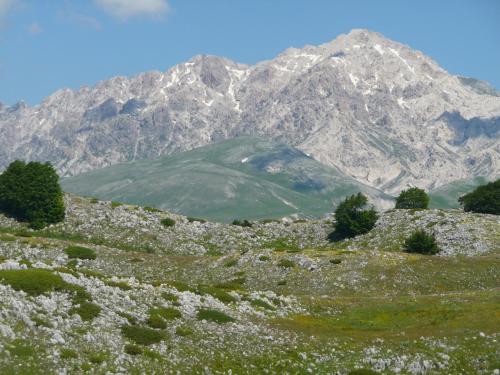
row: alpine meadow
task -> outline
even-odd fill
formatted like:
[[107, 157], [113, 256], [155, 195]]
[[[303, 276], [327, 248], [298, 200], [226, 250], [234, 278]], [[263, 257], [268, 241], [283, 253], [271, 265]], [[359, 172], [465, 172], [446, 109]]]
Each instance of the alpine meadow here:
[[0, 94], [0, 146], [0, 375], [141, 374], [211, 375], [298, 374], [359, 375], [379, 374], [444, 375], [500, 375], [500, 101], [498, 4], [495, 0], [430, 2], [357, 1], [251, 1], [110, 0], [37, 2], [33, 0], [0, 0]]

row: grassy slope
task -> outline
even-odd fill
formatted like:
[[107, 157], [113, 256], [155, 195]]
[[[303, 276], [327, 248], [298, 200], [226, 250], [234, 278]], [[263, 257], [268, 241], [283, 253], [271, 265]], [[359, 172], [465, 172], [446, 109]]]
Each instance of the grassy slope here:
[[461, 180], [450, 183], [433, 190], [429, 194], [431, 199], [430, 204], [430, 208], [459, 208], [460, 206], [458, 200], [459, 197], [469, 192], [474, 190], [477, 186], [482, 185], [488, 182], [488, 180], [482, 177], [477, 177], [470, 180]]
[[[491, 373], [500, 366], [498, 337], [499, 309], [500, 224], [496, 217], [445, 212], [440, 215], [450, 222], [454, 216], [474, 227], [488, 227], [489, 250], [477, 256], [434, 257], [403, 253], [394, 241], [406, 223], [375, 229], [373, 233], [357, 239], [329, 245], [299, 246], [294, 242], [268, 237], [280, 229], [266, 230], [266, 226], [237, 229], [243, 236], [228, 233], [240, 242], [248, 234], [257, 236], [259, 241], [220, 255], [197, 255], [179, 254], [169, 248], [155, 253], [130, 251], [130, 243], [119, 235], [120, 225], [111, 224], [105, 230], [109, 238], [108, 246], [95, 245], [97, 223], [92, 227], [82, 227], [83, 210], [93, 208], [109, 217], [128, 217], [133, 207], [112, 208], [79, 199], [66, 224], [43, 232], [34, 232], [30, 236], [4, 221], [0, 244], [0, 256], [53, 264], [63, 253], [62, 249], [74, 242], [96, 249], [97, 259], [85, 261], [60, 271], [74, 274], [85, 280], [90, 277], [108, 282], [113, 275], [132, 285], [130, 290], [116, 289], [112, 297], [128, 294], [135, 303], [125, 311], [142, 319], [141, 312], [158, 303], [182, 307], [193, 295], [183, 290], [211, 294], [223, 300], [229, 314], [237, 317], [239, 326], [219, 326], [198, 321], [187, 315], [168, 323], [166, 345], [151, 346], [142, 355], [127, 356], [123, 365], [129, 373], [176, 370], [186, 373], [200, 373], [206, 366], [215, 372], [259, 373], [266, 369], [277, 372], [305, 373], [308, 368], [315, 373], [325, 373], [337, 370], [343, 373], [356, 367], [379, 368], [386, 362], [388, 374], [401, 367], [403, 373], [473, 373]], [[51, 336], [42, 329], [30, 329], [21, 321], [11, 322], [17, 334], [30, 339], [0, 339], [0, 344], [15, 354], [0, 361], [4, 373], [46, 373], [47, 369], [64, 367], [75, 373], [91, 368], [100, 373], [117, 370], [115, 351], [121, 352], [118, 323], [110, 323], [103, 329], [89, 321], [71, 327], [73, 338], [63, 345], [48, 344]], [[105, 292], [93, 280], [93, 299], [111, 316], [124, 305], [121, 299], [109, 306]], [[241, 314], [245, 299], [254, 300], [256, 294], [272, 308], [256, 307], [260, 315]], [[186, 224], [163, 230], [170, 233], [190, 231], [193, 241], [198, 241], [199, 224]], [[74, 350], [76, 358], [48, 359], [44, 356], [57, 348]], [[319, 222], [293, 223], [289, 233], [305, 233], [307, 228]], [[104, 340], [89, 345], [83, 338], [83, 332], [98, 337], [100, 329], [104, 331]], [[172, 334], [179, 325], [190, 328], [193, 333], [187, 336]], [[139, 230], [133, 234], [139, 241], [148, 242], [148, 235]], [[166, 299], [164, 289], [179, 296], [176, 303]], [[290, 259], [296, 264], [289, 268], [280, 266], [281, 259]], [[299, 265], [301, 260], [313, 261], [317, 268]], [[4, 298], [0, 303], [0, 309], [7, 308], [10, 299]], [[391, 246], [372, 247], [375, 240]], [[107, 335], [113, 338], [116, 347], [105, 341]], [[426, 213], [408, 215], [421, 220]], [[140, 284], [130, 283], [130, 276], [140, 280]], [[215, 231], [227, 231], [224, 226], [216, 226]], [[227, 299], [228, 291], [237, 298]], [[67, 234], [78, 231], [78, 237]], [[391, 213], [386, 220], [395, 220]], [[155, 214], [146, 219], [153, 222]], [[242, 281], [227, 283], [235, 278]]]
[[[331, 210], [333, 204], [345, 196], [361, 190], [376, 200], [390, 198], [376, 190], [360, 184], [336, 170], [318, 163], [301, 152], [288, 146], [255, 138], [243, 137], [158, 159], [133, 162], [106, 168], [63, 180], [63, 189], [81, 195], [98, 197], [102, 199], [114, 200], [171, 210], [187, 215], [201, 217], [228, 223], [236, 218], [258, 219], [284, 216], [297, 213], [318, 218]], [[274, 171], [279, 166], [279, 171]]]

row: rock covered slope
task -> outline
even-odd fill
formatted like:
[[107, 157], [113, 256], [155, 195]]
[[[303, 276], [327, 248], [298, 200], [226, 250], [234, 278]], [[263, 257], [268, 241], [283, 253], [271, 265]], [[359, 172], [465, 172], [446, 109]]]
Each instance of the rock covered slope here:
[[[468, 214], [458, 211], [391, 211], [383, 214], [376, 228], [370, 233], [353, 240], [331, 244], [324, 239], [333, 226], [329, 220], [298, 222], [291, 221], [256, 223], [251, 229], [214, 223], [190, 222], [184, 217], [134, 206], [120, 205], [66, 196], [67, 218], [65, 222], [40, 231], [30, 231], [10, 219], [0, 216], [0, 367], [3, 373], [110, 373], [243, 373], [347, 373], [354, 368], [367, 368], [388, 373], [428, 374], [433, 373], [470, 373], [491, 374], [498, 369], [498, 307], [500, 222], [496, 216]], [[418, 227], [434, 230], [444, 251], [442, 256], [422, 256], [401, 252], [401, 242], [405, 232]], [[75, 244], [93, 249], [96, 259], [69, 259], [64, 249]], [[167, 216], [176, 219], [175, 226], [164, 228], [159, 221]]]
[[188, 215], [217, 221], [230, 222], [237, 218], [254, 219], [268, 219], [294, 214], [303, 217], [320, 217], [330, 212], [339, 201], [347, 196], [361, 191], [369, 197], [370, 201], [379, 207], [394, 206], [392, 198], [375, 189], [362, 184], [335, 169], [321, 164], [297, 149], [273, 141], [248, 137], [240, 137], [236, 139], [219, 142], [193, 150], [163, 157], [120, 164], [63, 179], [62, 186], [65, 191], [85, 196], [155, 207]]
[[354, 30], [324, 45], [288, 49], [274, 59], [249, 66], [213, 56], [198, 56], [165, 72], [149, 72], [130, 78], [118, 77], [76, 90], [60, 90], [35, 107], [28, 107], [22, 103], [10, 107], [0, 106], [0, 162], [2, 167], [15, 158], [53, 161], [63, 175], [72, 175], [120, 162], [153, 157], [191, 149], [217, 141], [243, 135], [255, 135], [273, 138], [297, 147], [328, 166], [332, 166], [364, 183], [393, 194], [408, 184], [431, 188], [460, 179], [469, 179], [475, 176], [494, 177], [499, 175], [500, 96], [485, 83], [450, 75], [431, 59], [420, 52], [366, 30]]

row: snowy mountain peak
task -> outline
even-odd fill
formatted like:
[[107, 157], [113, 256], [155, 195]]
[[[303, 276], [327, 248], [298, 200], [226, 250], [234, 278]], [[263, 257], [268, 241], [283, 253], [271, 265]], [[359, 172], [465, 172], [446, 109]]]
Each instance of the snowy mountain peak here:
[[500, 98], [494, 89], [479, 81], [450, 75], [427, 55], [368, 30], [356, 29], [322, 45], [287, 49], [274, 59], [249, 66], [216, 56], [199, 55], [164, 72], [146, 72], [133, 77], [115, 77], [78, 90], [62, 89], [47, 98], [39, 105], [31, 108], [22, 103], [0, 110], [0, 167], [17, 158], [53, 161], [62, 174], [70, 175], [124, 161], [156, 157], [243, 135], [261, 136], [278, 140], [300, 148], [316, 159], [372, 186], [393, 193], [408, 185], [435, 187], [454, 180], [478, 176], [497, 176], [500, 170], [499, 139]]

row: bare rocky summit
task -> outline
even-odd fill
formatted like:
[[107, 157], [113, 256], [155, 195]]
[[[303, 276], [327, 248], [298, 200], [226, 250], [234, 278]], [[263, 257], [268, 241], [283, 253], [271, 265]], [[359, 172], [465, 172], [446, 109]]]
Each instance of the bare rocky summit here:
[[274, 59], [249, 66], [214, 56], [197, 56], [164, 72], [147, 72], [131, 78], [117, 77], [75, 91], [67, 89], [58, 91], [33, 108], [21, 103], [10, 107], [0, 106], [0, 168], [17, 158], [52, 161], [63, 176], [72, 175], [120, 162], [154, 157], [191, 149], [217, 141], [245, 135], [268, 137], [299, 148], [321, 162], [334, 167], [364, 183], [393, 194], [409, 184], [430, 189], [455, 180], [482, 176], [494, 178], [500, 174], [500, 96], [486, 83], [449, 74], [434, 61], [420, 52], [366, 30], [355, 30], [323, 45], [288, 49]]

